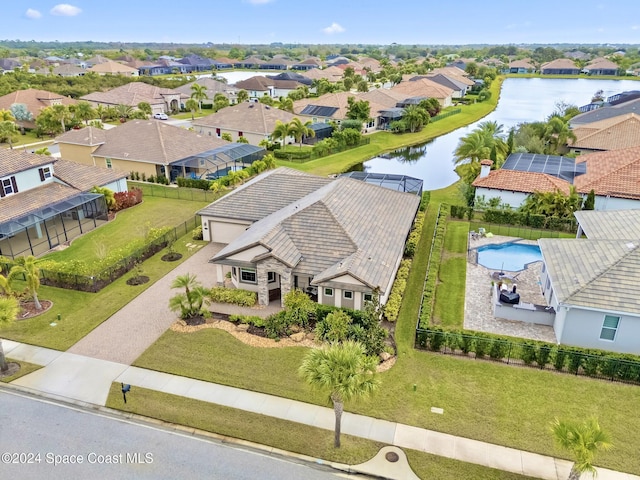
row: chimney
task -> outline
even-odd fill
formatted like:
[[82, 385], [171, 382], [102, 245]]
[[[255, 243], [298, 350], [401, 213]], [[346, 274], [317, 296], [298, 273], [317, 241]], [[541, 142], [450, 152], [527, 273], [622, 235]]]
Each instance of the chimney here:
[[493, 166], [493, 161], [489, 160], [490, 159], [485, 159], [480, 162], [481, 168], [479, 178], [483, 178], [488, 176], [491, 169], [492, 164]]

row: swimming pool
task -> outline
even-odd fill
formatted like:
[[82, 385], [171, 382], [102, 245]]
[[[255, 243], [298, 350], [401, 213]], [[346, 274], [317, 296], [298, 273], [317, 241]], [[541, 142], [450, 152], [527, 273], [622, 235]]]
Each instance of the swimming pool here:
[[523, 270], [528, 263], [534, 262], [542, 260], [539, 246], [519, 243], [502, 243], [504, 244], [485, 245], [477, 249], [477, 263], [491, 269], [509, 271], [513, 272]]

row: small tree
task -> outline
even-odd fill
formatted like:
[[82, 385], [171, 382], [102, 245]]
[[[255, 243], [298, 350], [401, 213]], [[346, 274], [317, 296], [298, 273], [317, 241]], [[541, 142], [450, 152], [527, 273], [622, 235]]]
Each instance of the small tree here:
[[27, 290], [35, 305], [36, 310], [41, 310], [42, 308], [38, 298], [38, 292], [40, 285], [40, 271], [36, 263], [37, 259], [32, 255], [25, 257], [21, 257], [16, 260], [18, 264], [22, 269], [26, 278]]
[[561, 447], [571, 453], [575, 460], [569, 475], [568, 480], [578, 480], [584, 472], [588, 472], [595, 475], [597, 473], [593, 465], [595, 455], [599, 449], [608, 450], [613, 447], [608, 435], [601, 428], [598, 421], [594, 416], [581, 423], [577, 423], [555, 419], [551, 427], [556, 443]]
[[0, 142], [7, 142], [12, 150], [13, 148], [13, 142], [17, 141], [17, 137], [19, 132], [17, 126], [14, 122], [9, 120], [0, 121]]
[[340, 448], [341, 419], [344, 408], [344, 402], [357, 399], [371, 394], [376, 390], [380, 383], [376, 373], [376, 359], [366, 355], [364, 347], [358, 342], [348, 341], [344, 343], [333, 344], [320, 349], [312, 349], [305, 357], [300, 367], [299, 372], [304, 381], [313, 387], [328, 392], [329, 398], [333, 404], [335, 416], [334, 445], [336, 448]]
[[595, 190], [591, 189], [586, 198], [583, 205], [583, 210], [594, 210], [595, 208]]
[[175, 289], [184, 288], [185, 292], [176, 295], [170, 299], [169, 306], [172, 311], [179, 312], [182, 319], [188, 319], [202, 314], [202, 308], [210, 292], [198, 282], [196, 276], [188, 273], [187, 274], [176, 277], [171, 284], [171, 288]]
[[306, 327], [309, 322], [309, 316], [316, 310], [316, 305], [311, 298], [300, 289], [294, 289], [285, 295], [284, 300], [285, 313], [291, 325], [297, 325], [301, 327]]
[[117, 203], [114, 192], [106, 187], [102, 187], [94, 186], [91, 190], [92, 193], [102, 194], [105, 198], [106, 205], [109, 211], [115, 210]]
[[199, 107], [198, 103], [195, 99], [191, 98], [185, 102], [185, 108], [189, 111], [191, 112], [192, 120], [196, 119], [195, 118], [195, 112], [198, 108]]
[[24, 122], [28, 122], [33, 121], [33, 116], [25, 104], [15, 103], [10, 106], [10, 110], [15, 120], [18, 124], [20, 128], [21, 134], [24, 134]]
[[[17, 317], [19, 312], [19, 304], [17, 299], [13, 297], [0, 297], [0, 327], [8, 325], [14, 321]], [[0, 371], [5, 372], [8, 370], [8, 365], [6, 361], [1, 339], [0, 340]]]
[[226, 132], [224, 133], [223, 132], [221, 136], [222, 140], [225, 140], [231, 142], [233, 141], [232, 136], [230, 133]]

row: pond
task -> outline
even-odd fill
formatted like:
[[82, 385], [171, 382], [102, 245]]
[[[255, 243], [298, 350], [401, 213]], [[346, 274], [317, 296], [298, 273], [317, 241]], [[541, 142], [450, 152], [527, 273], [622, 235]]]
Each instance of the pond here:
[[504, 132], [508, 131], [511, 127], [523, 122], [542, 121], [554, 111], [557, 103], [562, 102], [579, 106], [588, 104], [596, 91], [603, 90], [605, 97], [627, 90], [640, 90], [640, 82], [631, 80], [561, 79], [527, 78], [509, 78], [504, 80], [497, 108], [487, 116], [475, 123], [434, 139], [429, 142], [396, 151], [382, 157], [377, 157], [355, 167], [354, 170], [365, 170], [369, 172], [403, 174], [419, 178], [424, 181], [423, 190], [433, 190], [446, 187], [457, 181], [458, 177], [453, 168], [453, 153], [457, 146], [459, 139], [474, 129], [478, 123], [485, 121], [494, 121], [504, 126]]

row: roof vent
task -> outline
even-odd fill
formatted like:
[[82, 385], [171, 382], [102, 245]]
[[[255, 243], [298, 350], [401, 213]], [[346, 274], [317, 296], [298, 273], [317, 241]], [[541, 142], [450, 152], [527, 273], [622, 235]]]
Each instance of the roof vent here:
[[265, 105], [265, 109], [268, 110], [271, 108], [267, 105]]
[[254, 106], [254, 105], [252, 102], [249, 106], [249, 108], [253, 108]]
[[633, 249], [637, 246], [632, 242], [630, 242], [626, 244], [627, 248], [632, 249]]

